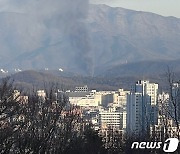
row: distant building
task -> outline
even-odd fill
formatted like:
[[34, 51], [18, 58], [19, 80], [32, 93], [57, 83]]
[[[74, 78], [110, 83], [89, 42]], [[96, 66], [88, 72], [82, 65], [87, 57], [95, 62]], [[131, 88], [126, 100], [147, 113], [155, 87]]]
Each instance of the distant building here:
[[44, 98], [46, 97], [46, 92], [43, 90], [38, 90], [37, 93], [38, 96]]
[[79, 87], [75, 87], [75, 92], [88, 92], [88, 86], [86, 84], [85, 86]]
[[67, 93], [69, 97], [69, 100], [72, 105], [76, 105], [82, 107], [95, 107], [99, 106], [99, 102], [100, 103], [98, 99], [95, 98], [94, 93], [95, 92], [70, 92], [68, 93]]
[[126, 112], [125, 112], [122, 110], [120, 110], [116, 108], [110, 108], [107, 110], [100, 110], [99, 115], [99, 126], [102, 131], [105, 130], [111, 129], [121, 131], [125, 131], [126, 129], [126, 120], [123, 119], [126, 119]]
[[113, 92], [105, 91], [96, 92], [96, 90], [91, 90], [93, 91], [83, 92], [79, 92], [81, 91], [77, 92], [78, 91], [73, 92], [66, 92], [67, 96], [68, 95], [70, 103], [74, 105], [76, 105], [82, 107], [94, 107], [103, 106], [107, 107], [109, 103], [112, 103], [113, 101], [113, 94], [114, 94]]
[[135, 134], [137, 135], [141, 132], [142, 128], [142, 118], [143, 120], [142, 113], [143, 115], [142, 110], [142, 93], [130, 93], [129, 95], [128, 93], [127, 104], [128, 104], [127, 107], [127, 130], [128, 134], [133, 135], [131, 134]]
[[124, 91], [123, 89], [119, 89], [118, 91], [114, 93], [113, 98], [113, 106], [122, 107], [122, 108], [126, 108], [127, 102], [127, 94], [131, 93], [129, 92], [131, 91]]
[[158, 99], [158, 106], [159, 110], [158, 115], [158, 122], [156, 125], [152, 125], [150, 131], [153, 136], [155, 133], [155, 138], [159, 139], [163, 139], [169, 137], [176, 137], [180, 136], [180, 130], [179, 132], [180, 126], [180, 87], [179, 83], [174, 83], [171, 85], [171, 89], [170, 93], [165, 93], [159, 94]]
[[157, 100], [158, 98], [158, 84], [154, 83], [151, 83], [148, 81], [139, 80], [134, 86], [132, 86], [130, 94], [128, 94], [127, 101], [127, 131], [130, 135], [134, 134], [139, 135], [137, 134], [143, 135], [150, 129], [150, 125], [154, 125], [157, 124], [158, 112]]
[[168, 117], [163, 117], [163, 115], [161, 116], [159, 116], [158, 120], [158, 124], [150, 127], [150, 132], [151, 136], [152, 136], [158, 140], [162, 140], [168, 137], [168, 138], [172, 137], [176, 137], [176, 139], [179, 135], [180, 136], [179, 128], [180, 128], [180, 123], [178, 128], [177, 126], [176, 126], [173, 120], [171, 119], [166, 118]]
[[86, 109], [88, 110], [83, 110], [83, 119], [90, 122], [92, 125], [94, 129], [95, 130], [99, 130], [99, 121], [98, 123], [99, 119], [99, 109]]
[[28, 98], [30, 97], [22, 95], [18, 90], [14, 90], [13, 95], [13, 99], [19, 103], [22, 104], [27, 104], [28, 102]]
[[114, 94], [117, 92], [113, 91], [98, 91], [100, 92], [96, 92], [96, 96], [99, 96], [101, 99], [101, 104], [100, 102], [101, 106], [106, 107], [108, 107], [108, 105], [114, 102]]
[[169, 101], [170, 99], [170, 104], [169, 104], [171, 111], [172, 116], [175, 117], [175, 111], [176, 113], [178, 122], [180, 123], [180, 84], [178, 81], [177, 83], [173, 83], [172, 88], [172, 98], [170, 97]]

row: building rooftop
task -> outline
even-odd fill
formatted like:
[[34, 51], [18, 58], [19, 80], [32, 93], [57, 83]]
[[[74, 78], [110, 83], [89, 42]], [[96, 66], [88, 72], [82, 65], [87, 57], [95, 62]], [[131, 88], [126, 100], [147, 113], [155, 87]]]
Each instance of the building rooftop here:
[[90, 92], [70, 92], [68, 93], [67, 93], [69, 97], [87, 97], [85, 96], [90, 95]]

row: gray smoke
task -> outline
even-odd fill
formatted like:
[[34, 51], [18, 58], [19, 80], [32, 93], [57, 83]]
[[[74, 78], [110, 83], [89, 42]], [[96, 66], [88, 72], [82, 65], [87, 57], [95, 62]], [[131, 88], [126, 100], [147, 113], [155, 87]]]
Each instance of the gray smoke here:
[[60, 17], [62, 28], [64, 32], [64, 36], [70, 37], [69, 38], [70, 42], [72, 46], [72, 47], [76, 52], [74, 59], [76, 62], [79, 68], [81, 68], [87, 72], [92, 74], [92, 60], [90, 57], [90, 41], [86, 27], [85, 22], [86, 18], [88, 15], [89, 1], [87, 0], [61, 0], [61, 13]]
[[[90, 52], [91, 50], [90, 45], [90, 41], [86, 27], [85, 20], [88, 15], [89, 5], [89, 0], [22, 0], [8, 0], [4, 1], [0, 1], [0, 11], [12, 12], [16, 12], [24, 14], [28, 16], [28, 20], [33, 22], [38, 23], [36, 27], [28, 30], [30, 34], [23, 33], [23, 38], [20, 34], [19, 42], [28, 42], [29, 34], [35, 38], [38, 38], [32, 43], [27, 44], [35, 44], [34, 48], [38, 48], [43, 44], [39, 43], [49, 39], [51, 41], [49, 42], [46, 41], [46, 45], [55, 43], [59, 40], [68, 40], [69, 44], [68, 45], [72, 51], [68, 51], [70, 55], [72, 61], [75, 61], [77, 65], [76, 68], [81, 68], [84, 72], [92, 74], [92, 60], [90, 57]], [[26, 23], [20, 23], [19, 27], [24, 24]], [[27, 46], [31, 52], [31, 47]], [[54, 31], [58, 31], [55, 34]], [[48, 27], [50, 24], [50, 28]], [[28, 27], [34, 27], [33, 26]], [[52, 32], [53, 30], [53, 36]], [[67, 53], [64, 54], [67, 55]], [[36, 44], [37, 41], [37, 46]]]

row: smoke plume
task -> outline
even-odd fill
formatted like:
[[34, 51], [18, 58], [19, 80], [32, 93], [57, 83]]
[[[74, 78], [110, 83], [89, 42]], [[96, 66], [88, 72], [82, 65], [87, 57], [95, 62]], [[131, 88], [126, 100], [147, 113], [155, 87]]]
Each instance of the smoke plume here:
[[75, 57], [74, 57], [78, 67], [82, 68], [82, 70], [84, 70], [89, 73], [92, 73], [92, 60], [90, 57], [90, 41], [86, 27], [85, 22], [87, 15], [88, 17], [88, 13], [89, 1], [87, 0], [61, 0], [61, 13], [60, 17], [62, 28], [64, 32], [64, 36], [70, 37], [69, 38], [70, 42], [74, 51], [76, 51]]
[[[27, 19], [30, 26], [26, 28], [27, 24], [22, 22], [21, 22], [20, 18], [16, 23], [20, 31], [17, 35], [19, 36], [17, 40], [18, 42], [13, 44], [27, 44], [31, 45], [29, 46], [26, 45], [27, 48], [22, 48], [22, 50], [31, 51], [33, 46], [34, 46], [33, 50], [43, 46], [42, 42], [46, 42], [46, 46], [50, 45], [59, 41], [60, 42], [63, 40], [68, 40], [68, 45], [69, 47], [67, 51], [59, 51], [64, 52], [65, 58], [68, 53], [70, 58], [66, 58], [70, 61], [74, 61], [77, 66], [73, 66], [85, 71], [83, 73], [92, 73], [92, 60], [90, 57], [90, 52], [91, 50], [90, 45], [90, 41], [86, 27], [85, 20], [88, 15], [89, 5], [89, 0], [30, 0], [32, 1], [24, 0], [7, 0], [5, 1], [0, 1], [0, 11], [9, 12], [14, 12], [27, 15]], [[28, 33], [22, 31], [23, 24], [24, 25], [24, 30], [28, 28]], [[30, 36], [34, 37], [29, 41]], [[37, 23], [34, 27], [33, 23]], [[29, 42], [27, 43], [21, 43], [22, 42]]]

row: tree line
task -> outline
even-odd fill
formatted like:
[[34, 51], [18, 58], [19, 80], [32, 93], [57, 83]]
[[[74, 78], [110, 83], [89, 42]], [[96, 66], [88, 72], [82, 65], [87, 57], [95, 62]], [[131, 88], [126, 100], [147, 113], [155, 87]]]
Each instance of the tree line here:
[[[162, 119], [162, 128], [160, 134], [155, 130], [148, 133], [143, 137], [123, 135], [109, 128], [107, 136], [104, 136], [91, 127], [91, 123], [83, 119], [82, 113], [79, 107], [70, 105], [67, 96], [63, 93], [57, 96], [57, 87], [53, 86], [46, 91], [46, 97], [39, 96], [35, 93], [28, 94], [28, 99], [21, 98], [21, 95], [16, 94], [16, 89], [13, 84], [13, 82], [8, 78], [3, 79], [0, 83], [0, 153], [9, 154], [82, 154], [109, 154], [154, 153], [163, 153], [162, 149], [158, 150], [147, 149], [145, 150], [132, 150], [131, 147], [133, 141], [165, 141], [166, 138], [171, 137], [175, 137], [179, 138], [180, 115], [179, 106], [180, 108], [179, 90], [174, 95], [173, 91], [174, 75], [170, 70], [167, 74], [170, 96], [167, 103], [159, 102], [161, 106], [161, 111], [159, 111]], [[172, 120], [177, 131], [172, 133], [168, 131], [171, 127], [168, 122], [170, 118]]]

